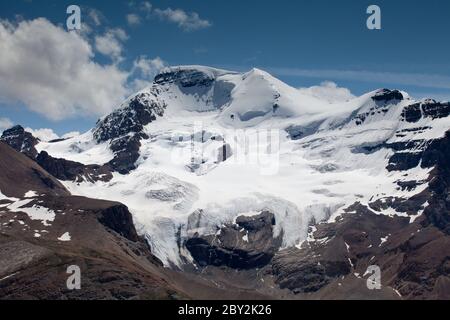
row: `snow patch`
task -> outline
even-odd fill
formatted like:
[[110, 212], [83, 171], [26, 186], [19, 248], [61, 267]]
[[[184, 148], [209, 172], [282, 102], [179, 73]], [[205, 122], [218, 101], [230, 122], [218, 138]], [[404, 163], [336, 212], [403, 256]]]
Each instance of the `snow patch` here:
[[53, 222], [56, 216], [55, 212], [52, 210], [35, 204], [30, 207], [26, 207], [33, 199], [27, 199], [25, 200], [20, 200], [13, 203], [6, 207], [12, 212], [22, 212], [26, 213], [31, 220], [36, 220], [41, 221], [44, 226], [50, 226], [49, 222]]
[[26, 198], [30, 198], [37, 197], [38, 195], [35, 191], [31, 191], [31, 190], [27, 192], [26, 192], [24, 196]]
[[69, 232], [67, 232], [65, 233], [57, 239], [60, 241], [67, 242], [67, 241], [71, 241], [71, 236]]

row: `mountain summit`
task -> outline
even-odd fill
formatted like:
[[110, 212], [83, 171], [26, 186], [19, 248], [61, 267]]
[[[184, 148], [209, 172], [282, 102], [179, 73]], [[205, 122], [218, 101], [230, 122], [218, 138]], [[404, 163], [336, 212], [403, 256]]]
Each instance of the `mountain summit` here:
[[[378, 265], [386, 274], [384, 288], [377, 297], [444, 297], [450, 294], [447, 268], [449, 232], [448, 161], [449, 152], [450, 104], [429, 99], [417, 101], [401, 90], [379, 89], [344, 102], [330, 103], [327, 97], [313, 96], [289, 86], [264, 71], [256, 69], [241, 73], [200, 66], [182, 66], [164, 69], [151, 85], [128, 98], [115, 111], [99, 120], [93, 129], [81, 135], [61, 141], [48, 142], [36, 141], [17, 129], [5, 131], [1, 139], [29, 157], [58, 179], [71, 194], [122, 202], [128, 207], [138, 234], [145, 238], [155, 256], [168, 268], [189, 273], [209, 268], [212, 279], [224, 272], [235, 280], [234, 270], [245, 270], [251, 276], [242, 283], [264, 292], [269, 288], [265, 281], [273, 281], [278, 288], [289, 289], [292, 294], [312, 294], [316, 297], [337, 297], [355, 289], [355, 298], [368, 294], [364, 276], [369, 265]], [[424, 290], [421, 279], [428, 279]]]

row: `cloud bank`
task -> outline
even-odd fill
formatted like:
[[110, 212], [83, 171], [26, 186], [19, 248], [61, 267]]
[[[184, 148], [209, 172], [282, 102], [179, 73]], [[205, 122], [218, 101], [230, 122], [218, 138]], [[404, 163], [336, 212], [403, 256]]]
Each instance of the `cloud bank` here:
[[[167, 22], [175, 24], [181, 29], [185, 31], [193, 31], [207, 28], [213, 25], [209, 20], [203, 19], [200, 16], [197, 12], [186, 12], [185, 10], [177, 8], [175, 9], [170, 8], [163, 9], [159, 8], [155, 8], [150, 2], [146, 1], [141, 3], [138, 7], [132, 2], [131, 6], [138, 10], [142, 14], [144, 19], [148, 19], [155, 17]], [[140, 24], [141, 20], [141, 15], [140, 17], [137, 13], [134, 13], [126, 15], [126, 19], [129, 25], [131, 26]]]
[[139, 25], [141, 23], [141, 19], [139, 15], [135, 14], [130, 14], [126, 15], [126, 18], [128, 25], [132, 26]]
[[174, 9], [168, 8], [163, 10], [159, 9], [155, 9], [155, 14], [163, 20], [173, 23], [177, 24], [180, 28], [186, 31], [192, 31], [206, 28], [211, 26], [211, 23], [207, 20], [201, 19], [198, 13], [194, 12], [188, 13], [183, 10], [179, 9]]
[[0, 51], [2, 55], [0, 62], [0, 98], [2, 103], [22, 103], [32, 110], [54, 120], [58, 120], [77, 115], [100, 115], [108, 112], [118, 105], [127, 94], [126, 83], [129, 73], [119, 70], [116, 65], [103, 65], [93, 62], [94, 53], [89, 43], [76, 33], [66, 31], [43, 18], [30, 21], [23, 21], [15, 25], [4, 21], [0, 21]]
[[[53, 121], [82, 116], [101, 116], [113, 111], [130, 94], [140, 86], [148, 85], [149, 79], [164, 63], [160, 58], [152, 59], [141, 57], [135, 62], [132, 70], [122, 70], [118, 65], [122, 59], [123, 43], [129, 36], [121, 29], [107, 29], [104, 34], [95, 36], [91, 45], [88, 38], [75, 32], [68, 32], [44, 18], [39, 18], [34, 20], [12, 23], [6, 20], [0, 20], [0, 103], [24, 105], [30, 110], [38, 113]], [[111, 64], [101, 64], [94, 61], [94, 56], [96, 51], [111, 58]]]
[[0, 136], [3, 131], [8, 129], [12, 127], [13, 126], [13, 122], [9, 119], [8, 118], [4, 118], [0, 117]]
[[329, 103], [334, 103], [345, 102], [356, 97], [351, 93], [349, 89], [340, 87], [338, 87], [336, 83], [329, 81], [325, 81], [318, 86], [314, 86], [307, 88], [299, 88], [299, 91], [307, 95], [312, 96], [319, 99], [327, 101]]
[[120, 28], [116, 28], [114, 29], [108, 29], [103, 35], [99, 36], [95, 36], [95, 46], [97, 51], [106, 56], [108, 56], [115, 62], [119, 62], [123, 60], [122, 54], [123, 48], [123, 42], [127, 40], [128, 36], [124, 30]]

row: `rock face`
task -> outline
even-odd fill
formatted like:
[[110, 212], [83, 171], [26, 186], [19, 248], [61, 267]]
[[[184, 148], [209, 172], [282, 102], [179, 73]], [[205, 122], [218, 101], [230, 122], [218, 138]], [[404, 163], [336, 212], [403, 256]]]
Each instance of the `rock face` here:
[[226, 266], [235, 269], [249, 269], [263, 267], [269, 263], [281, 245], [281, 237], [274, 238], [273, 227], [276, 223], [273, 214], [269, 212], [262, 212], [260, 215], [248, 217], [244, 216], [238, 217], [235, 224], [222, 227], [215, 235], [205, 236], [200, 236], [188, 239], [185, 245], [190, 252], [195, 261], [201, 266], [213, 265], [214, 266]]
[[441, 103], [431, 99], [429, 99], [422, 102], [413, 104], [404, 108], [402, 115], [404, 121], [412, 123], [418, 122], [421, 118], [428, 118], [435, 119], [444, 118], [450, 115], [450, 103]]
[[394, 100], [400, 101], [404, 99], [404, 98], [401, 92], [397, 90], [381, 89], [372, 97], [372, 101], [373, 100], [377, 102], [388, 102]]
[[426, 225], [430, 224], [435, 226], [447, 235], [450, 235], [450, 164], [449, 160], [450, 154], [450, 130], [444, 139], [437, 141], [429, 155], [425, 160], [426, 163], [435, 163], [436, 165], [431, 175], [429, 187], [431, 194], [431, 199], [428, 200], [429, 206], [425, 209], [424, 213], [427, 219], [424, 223]]
[[18, 125], [10, 129], [4, 131], [0, 139], [2, 141], [6, 143], [16, 150], [16, 151], [21, 152], [33, 159], [37, 156], [37, 151], [35, 147], [39, 140], [34, 137], [31, 133], [25, 131], [23, 127]]
[[114, 139], [110, 142], [110, 148], [114, 153], [114, 157], [108, 164], [113, 170], [118, 172], [122, 174], [127, 174], [136, 168], [135, 163], [138, 159], [140, 155], [139, 150], [141, 146], [141, 139], [146, 139], [150, 138], [145, 134], [141, 133], [133, 133], [135, 134], [126, 135], [122, 137]]
[[[394, 155], [390, 157], [387, 169], [389, 171], [402, 171], [414, 168], [420, 165], [423, 168], [432, 168], [437, 164], [443, 151], [447, 137], [443, 139], [437, 139], [429, 141], [419, 140], [386, 144], [386, 147], [395, 151]], [[448, 132], [445, 134], [448, 136]]]
[[99, 181], [109, 181], [112, 177], [111, 170], [108, 166], [92, 165], [86, 165], [76, 162], [63, 159], [59, 159], [49, 156], [47, 152], [43, 151], [37, 155], [36, 160], [37, 163], [48, 172], [60, 180], [67, 181], [81, 182], [84, 181], [92, 182]]
[[138, 235], [134, 226], [132, 217], [126, 206], [122, 205], [115, 205], [117, 206], [112, 206], [106, 209], [97, 211], [97, 214], [99, 214], [99, 221], [104, 225], [129, 240], [135, 242], [139, 241]]
[[154, 90], [149, 92], [139, 94], [132, 98], [124, 107], [117, 110], [98, 122], [94, 132], [94, 137], [97, 142], [101, 142], [110, 141], [110, 148], [114, 153], [116, 157], [108, 163], [113, 170], [125, 175], [135, 168], [135, 163], [139, 156], [139, 149], [141, 145], [141, 140], [150, 138], [143, 132], [144, 126], [163, 116], [166, 105], [165, 101], [160, 100], [158, 96], [159, 90], [155, 87]]
[[68, 195], [69, 193], [62, 184], [31, 159], [16, 151], [6, 144], [0, 141], [0, 154], [1, 158], [0, 165], [0, 189], [3, 194], [10, 197], [21, 198], [29, 191], [33, 191], [39, 194], [56, 195]]
[[180, 86], [186, 88], [197, 86], [203, 87], [207, 87], [212, 85], [215, 80], [213, 76], [207, 74], [199, 70], [191, 69], [193, 70], [185, 69], [170, 69], [167, 71], [163, 72], [156, 76], [154, 82], [157, 84], [170, 84], [175, 83]]
[[159, 117], [163, 116], [166, 106], [164, 102], [160, 102], [155, 91], [148, 93], [141, 93], [131, 99], [125, 107], [117, 110], [98, 122], [95, 130], [94, 131], [94, 137], [98, 143], [122, 137], [130, 133], [138, 133], [142, 131], [144, 126], [154, 121]]

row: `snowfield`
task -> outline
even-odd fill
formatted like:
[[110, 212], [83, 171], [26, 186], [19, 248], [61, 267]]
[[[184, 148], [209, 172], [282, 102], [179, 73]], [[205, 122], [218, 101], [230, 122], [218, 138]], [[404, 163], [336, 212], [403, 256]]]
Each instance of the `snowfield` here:
[[89, 131], [85, 133], [57, 143], [41, 142], [36, 146], [37, 152], [45, 151], [56, 158], [61, 158], [86, 164], [96, 164], [100, 165], [106, 163], [112, 159], [113, 155], [109, 148], [107, 143], [97, 144], [93, 138], [92, 132]]
[[[62, 182], [73, 194], [122, 202], [129, 207], [139, 232], [147, 238], [155, 254], [165, 265], [182, 267], [183, 258], [190, 259], [188, 252], [178, 246], [179, 240], [195, 234], [215, 234], [220, 225], [234, 222], [237, 216], [269, 210], [276, 218], [275, 235], [283, 234], [283, 247], [294, 247], [308, 240], [308, 228], [312, 222], [335, 220], [348, 207], [356, 202], [364, 204], [389, 197], [407, 198], [424, 190], [428, 184], [423, 183], [412, 190], [400, 190], [396, 181], [425, 181], [431, 170], [418, 167], [407, 171], [387, 171], [388, 160], [394, 154], [390, 148], [378, 147], [384, 144], [442, 137], [450, 126], [448, 117], [434, 120], [425, 117], [415, 124], [401, 121], [403, 108], [416, 102], [403, 92], [404, 99], [381, 103], [371, 99], [380, 92], [374, 91], [348, 101], [331, 104], [328, 99], [309, 95], [287, 85], [263, 71], [256, 69], [244, 74], [204, 67], [190, 66], [169, 69], [167, 73], [178, 71], [177, 78], [158, 82], [138, 93], [152, 93], [159, 102], [163, 101], [167, 106], [164, 115], [144, 127], [143, 132], [150, 138], [141, 140], [137, 168], [126, 175], [115, 173], [111, 181], [90, 183]], [[53, 156], [88, 164], [103, 164], [114, 158], [108, 142], [96, 143], [92, 131], [57, 143], [40, 142], [37, 147]], [[375, 213], [390, 215], [406, 215], [392, 209]], [[226, 162], [221, 154], [224, 144], [228, 145]], [[120, 108], [127, 108], [132, 96]], [[409, 130], [419, 127], [428, 128], [421, 131]], [[51, 222], [50, 216], [38, 216]]]

